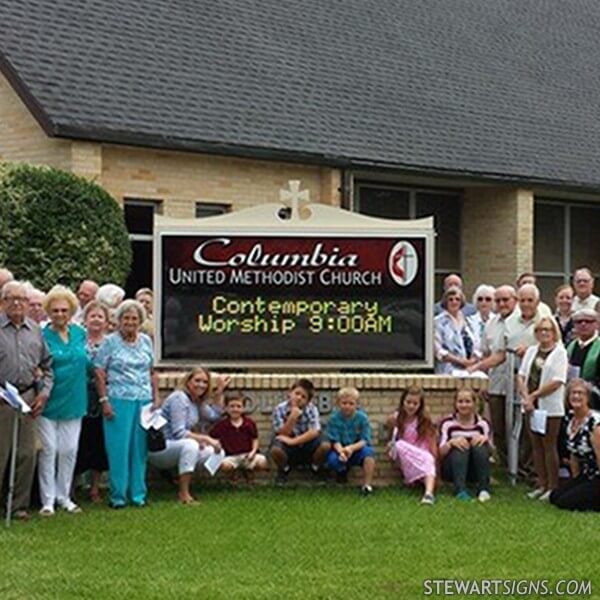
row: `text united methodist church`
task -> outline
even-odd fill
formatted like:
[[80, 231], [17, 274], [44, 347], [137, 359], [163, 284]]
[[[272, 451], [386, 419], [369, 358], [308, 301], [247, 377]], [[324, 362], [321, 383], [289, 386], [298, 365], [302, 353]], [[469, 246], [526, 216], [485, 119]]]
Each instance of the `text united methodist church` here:
[[6, 0], [0, 4], [0, 160], [47, 164], [94, 179], [123, 204], [136, 258], [128, 288], [151, 284], [153, 215], [193, 219], [276, 201], [289, 180], [300, 180], [312, 201], [375, 216], [404, 219], [433, 215], [437, 232], [435, 273], [437, 285], [447, 272], [461, 272], [469, 292], [476, 284], [513, 282], [519, 272], [534, 271], [546, 296], [580, 264], [600, 272], [600, 76], [600, 4], [594, 0], [538, 0], [531, 2], [460, 0], [347, 0], [340, 2], [270, 0], [169, 3], [60, 0]]

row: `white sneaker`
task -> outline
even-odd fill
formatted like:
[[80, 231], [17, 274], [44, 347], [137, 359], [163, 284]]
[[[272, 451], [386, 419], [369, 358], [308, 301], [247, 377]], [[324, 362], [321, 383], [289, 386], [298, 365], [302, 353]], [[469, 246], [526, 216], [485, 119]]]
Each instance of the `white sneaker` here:
[[422, 498], [420, 502], [421, 504], [426, 505], [434, 505], [435, 501], [435, 497], [434, 495], [429, 493], [425, 493]]
[[547, 491], [543, 488], [537, 488], [532, 491], [526, 494], [527, 498], [534, 500], [540, 498]]
[[62, 504], [61, 503], [61, 508], [67, 512], [67, 513], [74, 514], [78, 514], [83, 512], [81, 508], [71, 500], [67, 500], [67, 501]]
[[478, 497], [478, 501], [482, 503], [483, 503], [487, 502], [491, 500], [491, 495], [488, 491], [484, 490], [483, 490], [479, 492]]
[[538, 500], [542, 502], [549, 502], [552, 491], [553, 490], [548, 490], [543, 493], [543, 494], [539, 496]]
[[49, 517], [54, 516], [55, 512], [53, 507], [49, 506], [45, 506], [40, 509], [39, 514], [40, 516], [45, 517]]

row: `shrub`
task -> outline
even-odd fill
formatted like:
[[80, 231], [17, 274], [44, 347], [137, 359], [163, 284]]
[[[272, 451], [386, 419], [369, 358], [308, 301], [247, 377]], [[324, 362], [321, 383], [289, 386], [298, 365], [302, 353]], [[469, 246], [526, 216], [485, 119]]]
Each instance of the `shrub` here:
[[0, 164], [0, 264], [9, 268], [20, 279], [30, 280], [35, 286], [46, 290], [58, 282], [73, 288], [83, 279], [94, 279], [100, 283], [111, 282], [124, 285], [131, 263], [131, 248], [122, 210], [114, 199], [98, 185], [83, 178], [53, 168], [10, 164]]

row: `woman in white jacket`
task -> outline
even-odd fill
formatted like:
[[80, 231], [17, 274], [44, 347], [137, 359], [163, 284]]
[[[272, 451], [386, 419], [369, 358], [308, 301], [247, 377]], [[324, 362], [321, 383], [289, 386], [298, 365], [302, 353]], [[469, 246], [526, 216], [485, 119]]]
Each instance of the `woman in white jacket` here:
[[[519, 373], [519, 390], [526, 416], [527, 427], [531, 442], [534, 467], [537, 477], [537, 485], [535, 490], [528, 494], [531, 499], [549, 500], [551, 492], [558, 487], [559, 459], [557, 445], [561, 421], [565, 413], [564, 402], [564, 389], [567, 377], [568, 360], [566, 351], [561, 341], [561, 335], [556, 321], [550, 317], [544, 317], [535, 325], [536, 345], [529, 347], [523, 359]], [[533, 432], [529, 426], [531, 416], [534, 410], [545, 411], [546, 425], [544, 434]]]

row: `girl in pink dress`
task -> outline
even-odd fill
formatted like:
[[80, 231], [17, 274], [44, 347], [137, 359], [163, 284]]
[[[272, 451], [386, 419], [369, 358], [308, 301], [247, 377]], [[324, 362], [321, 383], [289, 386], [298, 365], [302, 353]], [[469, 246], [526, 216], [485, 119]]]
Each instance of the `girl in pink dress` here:
[[390, 457], [395, 465], [400, 469], [403, 475], [405, 484], [410, 485], [423, 482], [425, 490], [421, 503], [431, 505], [435, 502], [434, 490], [436, 478], [436, 458], [437, 454], [436, 433], [435, 427], [426, 412], [424, 392], [419, 386], [411, 386], [403, 392], [398, 410], [390, 446]]

